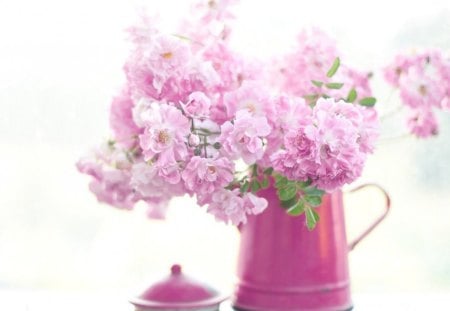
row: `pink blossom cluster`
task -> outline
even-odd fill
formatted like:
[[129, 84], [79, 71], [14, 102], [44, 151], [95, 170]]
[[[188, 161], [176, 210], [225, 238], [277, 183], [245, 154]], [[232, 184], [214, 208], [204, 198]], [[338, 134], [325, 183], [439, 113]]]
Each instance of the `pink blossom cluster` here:
[[297, 43], [294, 49], [281, 60], [278, 65], [280, 74], [274, 76], [278, 80], [273, 82], [278, 83], [282, 90], [294, 95], [301, 96], [312, 94], [325, 94], [337, 99], [345, 99], [352, 88], [355, 89], [361, 98], [371, 96], [371, 91], [369, 83], [370, 73], [358, 71], [343, 64], [336, 75], [333, 80], [338, 81], [343, 83], [343, 87], [339, 89], [333, 89], [323, 90], [322, 88], [311, 83], [312, 80], [319, 81], [326, 83], [333, 81], [326, 75], [335, 58], [341, 56], [340, 52], [336, 46], [336, 42], [319, 29], [314, 28], [302, 31], [297, 39]]
[[438, 123], [435, 115], [435, 111], [441, 109], [450, 109], [450, 58], [445, 56], [441, 51], [435, 50], [430, 50], [411, 55], [407, 55], [403, 54], [396, 56], [393, 62], [383, 70], [386, 81], [394, 87], [399, 90], [402, 103], [408, 108], [409, 114], [407, 122], [408, 127], [412, 134], [423, 138], [438, 134]]
[[319, 188], [328, 191], [333, 191], [346, 183], [350, 183], [360, 176], [368, 153], [374, 150], [374, 142], [378, 134], [378, 127], [376, 115], [372, 109], [346, 103], [342, 100], [337, 102], [333, 99], [319, 99], [310, 113], [302, 115], [303, 121], [293, 123], [286, 131], [283, 140], [284, 148], [274, 153], [271, 158], [274, 169], [280, 172], [291, 180], [310, 181]]
[[129, 150], [122, 149], [112, 142], [109, 142], [94, 152], [91, 156], [80, 159], [77, 163], [77, 167], [80, 172], [90, 175], [92, 179], [89, 187], [92, 192], [95, 193], [99, 201], [103, 202], [122, 209], [132, 209], [138, 201], [144, 201], [149, 204], [148, 215], [157, 218], [162, 218], [165, 214], [165, 206], [170, 199], [174, 196], [183, 194], [183, 189], [177, 186], [168, 186], [161, 179], [157, 178], [155, 169], [147, 165], [143, 162], [139, 163], [133, 163], [129, 160], [132, 156]]
[[[320, 32], [302, 33], [299, 39], [299, 50], [285, 57], [284, 79], [282, 85], [268, 82], [266, 77], [273, 65], [260, 66], [256, 61], [243, 57], [231, 49], [227, 42], [230, 32], [225, 22], [231, 15], [228, 10], [230, 0], [222, 1], [217, 0], [198, 7], [198, 20], [184, 24], [182, 31], [176, 35], [163, 33], [147, 18], [130, 30], [132, 51], [124, 67], [126, 83], [121, 92], [112, 101], [110, 119], [113, 136], [112, 141], [89, 158], [80, 160], [78, 166], [80, 171], [92, 177], [91, 188], [100, 201], [122, 208], [131, 209], [137, 201], [144, 201], [150, 205], [149, 214], [158, 217], [164, 214], [165, 206], [172, 197], [187, 194], [196, 198], [199, 205], [207, 205], [207, 211], [220, 220], [237, 225], [246, 222], [247, 217], [263, 212], [268, 202], [243, 186], [252, 177], [237, 170], [236, 160], [253, 167], [271, 168], [290, 179], [311, 182], [320, 189], [332, 191], [355, 180], [361, 173], [367, 154], [372, 153], [377, 135], [377, 117], [374, 109], [343, 101], [350, 89], [355, 89], [362, 96], [371, 95], [367, 76], [345, 66], [335, 75], [345, 85], [340, 89], [333, 89], [327, 94], [330, 98], [324, 99], [320, 90], [310, 82], [315, 79], [331, 83], [325, 73], [337, 55], [334, 43]], [[302, 96], [312, 92], [319, 94], [317, 102], [307, 104]]]

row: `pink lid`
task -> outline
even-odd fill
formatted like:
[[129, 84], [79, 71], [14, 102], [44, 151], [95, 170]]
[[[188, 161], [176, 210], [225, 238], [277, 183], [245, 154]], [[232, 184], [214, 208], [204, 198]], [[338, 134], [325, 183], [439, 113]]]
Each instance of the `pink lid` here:
[[159, 309], [166, 309], [189, 310], [217, 306], [228, 297], [221, 295], [212, 288], [194, 280], [182, 273], [181, 266], [176, 264], [171, 267], [171, 274], [167, 277], [151, 286], [138, 297], [129, 301], [136, 306], [145, 310]]

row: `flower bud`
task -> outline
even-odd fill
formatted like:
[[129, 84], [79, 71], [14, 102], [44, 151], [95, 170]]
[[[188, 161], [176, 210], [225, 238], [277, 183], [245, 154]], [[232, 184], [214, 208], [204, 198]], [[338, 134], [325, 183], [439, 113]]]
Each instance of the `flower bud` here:
[[188, 140], [189, 146], [195, 147], [199, 145], [200, 143], [200, 139], [198, 135], [192, 134], [190, 134]]

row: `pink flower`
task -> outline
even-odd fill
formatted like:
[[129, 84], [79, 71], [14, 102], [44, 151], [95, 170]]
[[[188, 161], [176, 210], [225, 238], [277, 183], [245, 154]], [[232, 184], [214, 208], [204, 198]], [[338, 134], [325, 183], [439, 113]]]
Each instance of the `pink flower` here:
[[399, 81], [402, 75], [406, 73], [414, 62], [415, 60], [411, 57], [410, 57], [403, 55], [397, 55], [392, 63], [384, 69], [384, 77], [387, 82], [393, 86], [399, 87]]
[[270, 134], [271, 129], [265, 117], [255, 117], [245, 110], [241, 110], [236, 113], [236, 118], [233, 123], [228, 121], [221, 126], [221, 135], [219, 139], [222, 145], [223, 152], [233, 159], [237, 159], [241, 156], [247, 164], [252, 164], [261, 159], [264, 153], [264, 144], [262, 138]]
[[144, 162], [139, 162], [134, 164], [131, 171], [131, 179], [130, 183], [138, 194], [142, 197], [152, 202], [157, 203], [164, 201], [166, 195], [171, 193], [165, 192], [165, 182], [157, 176], [157, 168], [153, 165], [148, 164]]
[[[280, 65], [279, 73], [271, 73], [276, 78], [272, 82], [277, 85], [281, 90], [297, 96], [303, 96], [324, 93], [338, 100], [347, 98], [351, 89], [355, 89], [359, 98], [371, 96], [371, 91], [369, 83], [369, 73], [364, 72], [360, 72], [343, 64], [339, 68], [335, 76], [331, 79], [326, 75], [335, 60], [340, 54], [334, 41], [324, 33], [317, 29], [301, 32], [296, 48], [293, 51], [280, 61]], [[313, 84], [312, 80], [320, 81], [324, 83], [335, 82], [339, 82], [345, 84], [339, 89], [329, 89], [324, 86], [320, 87]]]
[[175, 184], [168, 183], [165, 179], [160, 177], [158, 167], [144, 162], [136, 162], [131, 169], [131, 176], [130, 185], [138, 198], [144, 201], [148, 204], [148, 208], [147, 213], [148, 217], [156, 219], [164, 219], [167, 209], [169, 200], [174, 197], [182, 195], [185, 193], [185, 189], [181, 183]]
[[357, 136], [357, 142], [362, 152], [367, 153], [372, 153], [374, 149], [376, 140], [379, 134], [379, 125], [377, 111], [372, 108], [368, 108], [357, 105], [342, 104], [342, 101], [335, 103], [334, 100], [325, 100], [321, 99], [316, 107], [314, 108], [314, 112], [317, 118], [324, 118], [331, 113], [336, 117], [340, 118], [344, 118], [352, 123], [352, 130]]
[[110, 125], [114, 133], [114, 136], [117, 142], [122, 143], [125, 147], [130, 148], [134, 147], [137, 142], [137, 137], [140, 133], [140, 129], [138, 127], [134, 122], [132, 116], [132, 109], [134, 105], [132, 100], [128, 89], [124, 89], [120, 94], [113, 99], [110, 110]]
[[[408, 127], [413, 134], [422, 138], [437, 134], [438, 124], [433, 112], [433, 108], [443, 109], [447, 108], [449, 102], [450, 86], [450, 60], [445, 58], [443, 54], [439, 51], [433, 50], [427, 50], [414, 55], [403, 55], [397, 56], [393, 63], [386, 70], [385, 77], [389, 83], [399, 88], [402, 103], [410, 109], [410, 116], [407, 122]], [[398, 75], [393, 78], [393, 67]]]
[[413, 55], [401, 55], [397, 56], [393, 63], [387, 68], [388, 73], [390, 68], [395, 68], [398, 76], [394, 81], [390, 81], [389, 76], [385, 78], [392, 84], [400, 89], [400, 95], [404, 103], [411, 108], [416, 108], [428, 106], [441, 107], [441, 103], [447, 92], [448, 86], [442, 81], [448, 81], [450, 73], [450, 61], [446, 59], [441, 52], [433, 50], [429, 50]]
[[220, 78], [220, 82], [212, 90], [216, 92], [226, 92], [234, 90], [240, 87], [244, 81], [256, 79], [262, 75], [262, 67], [257, 65], [255, 61], [252, 61], [245, 58], [231, 50], [224, 42], [218, 41], [206, 48], [203, 53], [204, 60], [210, 62]]
[[217, 220], [218, 220], [235, 225], [243, 224], [247, 222], [247, 215], [256, 215], [262, 213], [267, 208], [268, 204], [267, 200], [259, 197], [251, 193], [246, 193], [242, 196], [238, 189], [231, 190], [221, 189], [218, 191], [213, 193], [210, 200], [208, 209], [207, 211], [215, 216]]
[[264, 116], [268, 118], [275, 116], [275, 111], [273, 103], [270, 99], [270, 95], [267, 91], [267, 88], [258, 82], [250, 81], [245, 81], [241, 87], [232, 92], [226, 93], [224, 97], [224, 105], [225, 105], [228, 117], [232, 117], [236, 115], [237, 111], [242, 110], [247, 110], [251, 114], [257, 116]]
[[156, 165], [148, 164], [144, 162], [139, 162], [134, 164], [131, 170], [131, 177], [130, 184], [140, 198], [150, 204], [160, 204], [161, 202], [165, 202], [176, 196], [184, 194], [184, 189], [181, 184], [169, 183], [159, 175], [159, 169]]
[[119, 163], [124, 161], [120, 153], [112, 148], [108, 150], [102, 149], [98, 150], [93, 157], [82, 159], [77, 162], [77, 167], [80, 172], [91, 176], [92, 178], [89, 187], [92, 192], [96, 195], [98, 201], [103, 202], [116, 207], [126, 209], [132, 209], [134, 205], [139, 199], [135, 194], [129, 183], [130, 181], [130, 174], [125, 164]]
[[438, 126], [436, 118], [432, 110], [430, 109], [423, 109], [421, 110], [412, 110], [410, 116], [407, 121], [408, 128], [410, 129], [411, 133], [421, 138], [425, 138], [439, 134], [438, 133]]
[[293, 127], [304, 126], [312, 123], [312, 111], [311, 107], [307, 105], [304, 99], [300, 97], [289, 96], [285, 96], [281, 96], [277, 99], [275, 108], [277, 117], [276, 124], [278, 126], [284, 131], [286, 131]]
[[301, 127], [296, 130], [290, 130], [284, 140], [287, 150], [280, 150], [276, 152], [271, 156], [272, 166], [276, 171], [280, 172], [285, 176], [292, 180], [306, 181], [312, 176], [314, 175], [317, 169], [318, 165], [315, 161], [314, 153], [316, 148], [314, 140], [307, 137], [305, 133], [306, 128]]
[[161, 99], [160, 92], [153, 86], [154, 74], [147, 68], [143, 66], [142, 61], [137, 55], [131, 55], [131, 56], [124, 66], [124, 70], [131, 93], [131, 95], [137, 98], [143, 97], [143, 96], [152, 98], [157, 100]]
[[445, 96], [445, 85], [443, 85], [442, 80], [439, 74], [435, 69], [428, 67], [424, 70], [420, 68], [412, 67], [408, 72], [408, 73], [402, 76], [399, 82], [400, 92], [400, 96], [404, 104], [412, 108], [429, 107], [440, 107], [442, 101]]
[[317, 93], [318, 89], [311, 82], [311, 80], [327, 81], [326, 72], [332, 64], [334, 59], [339, 55], [334, 41], [324, 33], [316, 28], [308, 31], [304, 31], [298, 36], [297, 45], [294, 51], [286, 56], [281, 65], [282, 78], [281, 81], [281, 89], [295, 95], [300, 96]]
[[148, 206], [147, 213], [147, 217], [151, 218], [152, 219], [159, 219], [163, 220], [166, 218], [166, 214], [168, 209], [168, 200], [156, 203], [149, 203]]
[[210, 109], [211, 103], [210, 99], [202, 92], [194, 92], [189, 95], [188, 102], [185, 104], [181, 103], [183, 110], [188, 117], [195, 118], [201, 118], [203, 119], [209, 116]]
[[212, 42], [226, 40], [230, 30], [228, 25], [226, 22], [233, 17], [229, 10], [230, 3], [231, 4], [238, 1], [235, 0], [213, 0], [209, 1], [197, 1], [196, 5], [193, 6], [191, 11], [189, 14], [189, 20], [185, 21], [181, 24], [180, 31], [186, 34], [190, 38], [198, 42], [202, 42], [206, 46]]
[[[297, 180], [312, 180], [316, 186], [323, 190], [332, 191], [355, 180], [361, 173], [367, 153], [372, 151], [373, 147], [362, 134], [372, 135], [375, 130], [375, 121], [365, 116], [365, 108], [340, 101], [336, 102], [332, 99], [319, 99], [313, 110], [313, 120], [311, 124], [293, 128], [286, 133], [284, 140], [285, 149], [273, 154], [271, 158], [274, 169], [282, 173], [290, 179]], [[367, 124], [368, 130], [366, 130], [364, 122], [368, 120], [372, 121]]]
[[190, 132], [190, 127], [188, 119], [176, 108], [167, 104], [158, 105], [155, 101], [148, 110], [143, 112], [141, 116], [145, 125], [144, 132], [139, 137], [145, 160], [151, 160], [157, 155], [159, 163], [172, 163], [181, 160], [185, 160], [188, 154], [186, 145], [187, 137]]
[[92, 180], [88, 188], [96, 195], [98, 200], [100, 201], [119, 208], [128, 209], [132, 209], [137, 200], [129, 184], [129, 176], [125, 171], [114, 169], [102, 171], [101, 178]]
[[130, 56], [124, 67], [132, 97], [136, 99], [143, 97], [147, 97], [159, 101], [164, 100], [177, 103], [186, 100], [188, 95], [195, 91], [205, 91], [207, 87], [219, 83], [219, 78], [209, 62], [201, 59], [197, 59], [191, 52], [191, 48], [185, 40], [176, 37], [172, 35], [164, 35], [157, 33], [152, 33], [147, 39], [145, 36], [139, 37], [135, 43], [136, 47]]
[[154, 104], [157, 105], [162, 104], [149, 98], [143, 97], [141, 97], [137, 102], [133, 108], [132, 111], [132, 117], [134, 122], [138, 127], [143, 128], [146, 126], [147, 120], [150, 118], [150, 114], [152, 113], [152, 103], [156, 103]]
[[259, 197], [249, 192], [249, 193], [244, 194], [243, 198], [244, 200], [244, 207], [246, 211], [247, 214], [251, 214], [256, 215], [262, 213], [268, 206], [268, 201], [264, 198]]
[[157, 167], [159, 177], [160, 177], [166, 182], [170, 184], [176, 184], [180, 183], [181, 179], [181, 168], [179, 163], [175, 161], [171, 162], [168, 162], [167, 159], [160, 159], [155, 163], [156, 169]]
[[216, 219], [222, 221], [226, 223], [230, 223], [234, 225], [238, 225], [247, 221], [245, 203], [244, 199], [240, 197], [240, 193], [238, 189], [230, 190], [222, 189], [213, 194], [207, 210], [210, 213], [214, 215]]
[[157, 90], [161, 90], [164, 83], [170, 77], [176, 75], [182, 75], [186, 73], [185, 71], [188, 67], [191, 56], [190, 48], [185, 41], [172, 35], [163, 35], [161, 34], [154, 37], [150, 46], [143, 56], [145, 61], [145, 64], [154, 75], [153, 85]]
[[285, 134], [287, 132], [294, 127], [300, 127], [312, 123], [312, 111], [311, 107], [307, 105], [304, 99], [299, 97], [290, 97], [283, 95], [274, 100], [275, 108], [275, 113], [272, 118], [273, 121], [271, 133], [266, 138], [267, 143], [264, 155], [262, 159], [258, 161], [258, 164], [264, 167], [269, 167], [271, 164], [270, 156], [279, 150], [282, 145]]
[[204, 158], [194, 155], [186, 166], [182, 174], [182, 177], [185, 183], [187, 189], [200, 195], [206, 195], [226, 186], [233, 180], [234, 164], [227, 159], [223, 157], [215, 159], [208, 158]]
[[359, 128], [362, 126], [363, 116], [361, 112], [364, 108], [354, 105], [350, 105], [342, 101], [336, 102], [329, 100], [319, 100], [314, 109], [314, 113], [317, 120], [317, 130], [315, 138], [316, 145], [315, 162], [320, 165], [317, 169], [315, 178], [312, 178], [315, 185], [324, 190], [332, 191], [342, 186], [346, 183], [350, 183], [360, 176], [364, 162], [366, 158], [366, 153], [361, 150], [359, 143]]

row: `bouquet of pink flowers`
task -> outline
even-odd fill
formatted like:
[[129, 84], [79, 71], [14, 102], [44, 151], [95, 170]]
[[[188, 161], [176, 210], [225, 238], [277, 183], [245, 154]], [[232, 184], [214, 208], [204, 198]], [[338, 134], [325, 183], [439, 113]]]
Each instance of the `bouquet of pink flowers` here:
[[[313, 228], [319, 218], [314, 208], [321, 204], [322, 195], [352, 182], [360, 176], [368, 154], [373, 152], [379, 129], [377, 113], [373, 107], [376, 101], [369, 85], [371, 74], [358, 71], [341, 63], [340, 55], [333, 40], [318, 30], [303, 31], [297, 39], [295, 49], [276, 61], [262, 63], [242, 56], [230, 48], [228, 41], [231, 31], [227, 23], [232, 16], [229, 10], [229, 1], [210, 1], [196, 7], [198, 19], [184, 23], [176, 35], [161, 33], [149, 19], [144, 18], [141, 24], [128, 30], [134, 48], [124, 67], [127, 82], [122, 91], [112, 100], [110, 119], [113, 137], [90, 157], [78, 161], [78, 170], [93, 177], [90, 187], [99, 200], [120, 208], [130, 209], [140, 200], [148, 203], [150, 216], [161, 217], [170, 198], [187, 194], [196, 197], [198, 204], [207, 206], [207, 211], [220, 220], [234, 224], [246, 223], [247, 215], [262, 213], [267, 206], [267, 201], [257, 196], [261, 188], [275, 187], [283, 207], [293, 216], [305, 213], [308, 228]], [[388, 81], [400, 89], [401, 98], [413, 112], [408, 124], [412, 132], [423, 137], [437, 133], [437, 128], [432, 108], [450, 108], [450, 61], [434, 50], [410, 57], [401, 56], [385, 70]]]
[[450, 110], [450, 60], [444, 56], [442, 52], [438, 50], [430, 50], [410, 55], [398, 55], [392, 64], [385, 68], [385, 78], [388, 83], [399, 90], [401, 101], [407, 107], [409, 115], [407, 122], [408, 127], [411, 133], [419, 137], [425, 138], [434, 135], [438, 134], [438, 125], [434, 110]]

